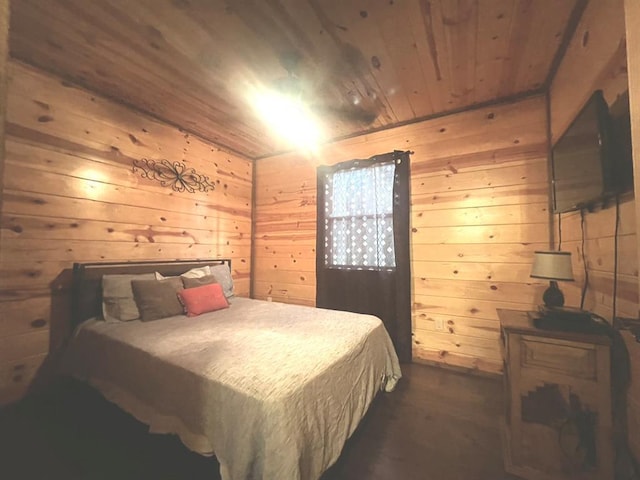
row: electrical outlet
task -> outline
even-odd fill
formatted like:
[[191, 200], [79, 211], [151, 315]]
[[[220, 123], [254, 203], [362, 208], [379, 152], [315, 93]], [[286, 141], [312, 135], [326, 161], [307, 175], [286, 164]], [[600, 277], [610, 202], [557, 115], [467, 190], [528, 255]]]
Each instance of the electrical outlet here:
[[438, 331], [444, 331], [444, 321], [442, 318], [438, 318], [436, 319], [435, 320], [435, 329]]

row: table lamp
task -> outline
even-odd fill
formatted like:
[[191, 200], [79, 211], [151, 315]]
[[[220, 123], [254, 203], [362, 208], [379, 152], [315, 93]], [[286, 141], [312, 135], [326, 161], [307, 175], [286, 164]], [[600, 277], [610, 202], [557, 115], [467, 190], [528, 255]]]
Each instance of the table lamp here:
[[543, 295], [543, 300], [546, 307], [562, 307], [564, 304], [564, 296], [558, 286], [558, 281], [574, 281], [572, 269], [571, 256], [570, 252], [554, 251], [535, 251], [533, 264], [530, 277], [534, 278], [550, 280], [550, 285]]

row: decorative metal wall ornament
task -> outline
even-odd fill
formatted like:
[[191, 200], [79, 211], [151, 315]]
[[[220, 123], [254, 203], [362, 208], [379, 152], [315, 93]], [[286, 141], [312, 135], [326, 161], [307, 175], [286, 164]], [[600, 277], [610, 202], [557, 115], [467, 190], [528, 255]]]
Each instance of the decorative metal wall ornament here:
[[174, 191], [181, 192], [186, 191], [190, 193], [201, 192], [207, 192], [215, 189], [215, 184], [211, 183], [208, 177], [198, 173], [192, 168], [188, 168], [183, 162], [170, 162], [164, 159], [158, 161], [150, 159], [143, 158], [139, 160], [133, 160], [133, 165], [132, 169], [133, 173], [140, 171], [141, 177], [157, 181], [163, 186], [171, 187]]

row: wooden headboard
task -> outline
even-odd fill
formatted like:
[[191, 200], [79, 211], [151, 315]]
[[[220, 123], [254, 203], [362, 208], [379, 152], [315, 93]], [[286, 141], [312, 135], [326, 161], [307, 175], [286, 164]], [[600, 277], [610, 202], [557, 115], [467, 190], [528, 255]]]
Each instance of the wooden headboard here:
[[227, 264], [231, 270], [231, 259], [205, 259], [203, 260], [151, 261], [137, 262], [87, 263], [75, 263], [73, 270], [72, 329], [89, 318], [102, 317], [102, 291], [101, 284], [102, 276], [106, 274], [137, 274], [158, 272], [166, 276], [180, 275], [190, 269], [210, 265]]

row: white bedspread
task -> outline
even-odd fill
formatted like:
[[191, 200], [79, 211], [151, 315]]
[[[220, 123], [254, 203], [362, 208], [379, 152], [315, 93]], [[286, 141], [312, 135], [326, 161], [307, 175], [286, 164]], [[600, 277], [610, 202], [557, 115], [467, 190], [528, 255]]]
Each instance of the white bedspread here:
[[220, 463], [223, 480], [261, 479], [266, 480], [316, 480], [339, 456], [345, 442], [358, 425], [378, 390], [392, 391], [401, 374], [397, 358], [389, 337], [380, 320], [371, 316], [237, 298], [228, 309], [192, 318], [181, 316], [144, 323], [139, 321], [116, 323], [89, 321], [84, 323], [70, 343], [63, 370], [96, 386], [108, 398], [150, 426], [152, 431], [177, 433], [188, 447], [204, 454], [215, 453]]

